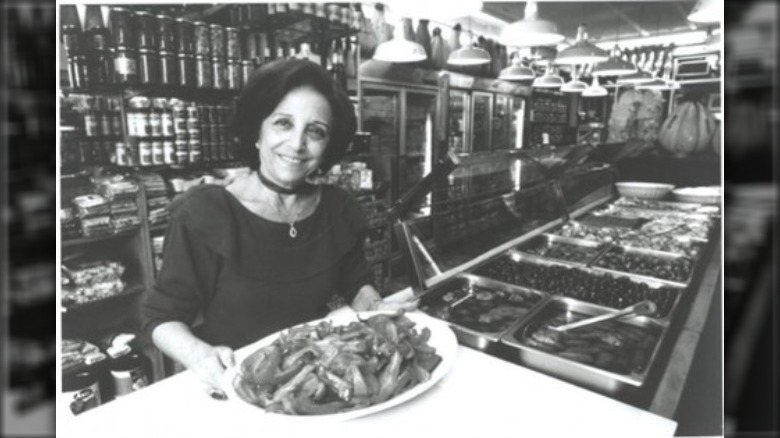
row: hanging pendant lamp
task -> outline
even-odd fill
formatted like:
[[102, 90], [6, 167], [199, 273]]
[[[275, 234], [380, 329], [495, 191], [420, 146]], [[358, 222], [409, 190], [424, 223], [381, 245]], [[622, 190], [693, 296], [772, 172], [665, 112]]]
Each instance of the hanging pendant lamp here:
[[510, 66], [502, 69], [498, 77], [500, 79], [510, 81], [519, 81], [535, 79], [536, 76], [533, 70], [523, 64], [519, 54], [514, 57]]
[[698, 0], [698, 1], [690, 13], [687, 17], [688, 21], [705, 24], [708, 23], [720, 23], [723, 18], [723, 4], [722, 0]]
[[556, 45], [564, 40], [565, 36], [558, 32], [557, 25], [550, 21], [538, 18], [538, 3], [534, 1], [529, 1], [526, 5], [523, 19], [512, 23], [504, 27], [499, 37], [500, 43], [507, 46], [526, 47], [543, 46]]
[[424, 47], [416, 42], [408, 40], [405, 35], [401, 24], [395, 26], [392, 40], [381, 43], [377, 46], [372, 59], [392, 63], [410, 63], [419, 62], [428, 59]]
[[459, 0], [454, 2], [450, 2], [444, 7], [439, 2], [412, 0], [387, 0], [383, 2], [387, 5], [394, 15], [408, 17], [416, 19], [434, 19], [438, 21], [443, 20], [455, 19], [476, 14], [482, 10], [483, 4], [483, 0]]
[[637, 67], [633, 64], [620, 58], [620, 50], [616, 44], [609, 58], [605, 61], [596, 64], [593, 69], [592, 74], [594, 76], [618, 76], [630, 74], [637, 72]]
[[463, 66], [470, 66], [481, 65], [491, 63], [492, 59], [489, 53], [485, 50], [473, 44], [473, 36], [471, 33], [471, 29], [469, 29], [470, 41], [469, 45], [460, 48], [450, 53], [447, 62], [448, 65]]
[[559, 53], [554, 62], [557, 64], [581, 64], [596, 63], [605, 61], [610, 57], [606, 50], [600, 48], [587, 40], [587, 30], [585, 24], [578, 26], [576, 42]]
[[651, 82], [654, 79], [651, 73], [641, 70], [637, 70], [636, 72], [631, 74], [625, 75], [618, 77], [616, 83], [619, 85], [634, 85]]
[[558, 75], [554, 73], [554, 69], [551, 63], [549, 61], [544, 75], [538, 77], [533, 81], [532, 87], [537, 88], [552, 88], [556, 89], [561, 87], [564, 83], [563, 79]]
[[581, 93], [585, 91], [588, 87], [586, 83], [580, 80], [577, 73], [577, 67], [573, 65], [572, 76], [570, 81], [562, 85], [561, 91], [567, 93]]
[[608, 95], [608, 90], [600, 85], [599, 81], [598, 76], [594, 74], [592, 81], [591, 86], [582, 92], [582, 97], [602, 97]]

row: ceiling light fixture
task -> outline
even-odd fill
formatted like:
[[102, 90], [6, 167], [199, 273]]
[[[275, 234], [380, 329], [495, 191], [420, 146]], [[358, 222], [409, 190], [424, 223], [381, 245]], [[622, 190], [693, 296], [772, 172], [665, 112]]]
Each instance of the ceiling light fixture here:
[[649, 82], [653, 80], [653, 76], [648, 72], [641, 70], [637, 70], [636, 72], [631, 74], [625, 75], [618, 77], [616, 83], [619, 85], [634, 85]]
[[532, 87], [537, 88], [560, 88], [564, 82], [562, 78], [558, 75], [554, 73], [554, 68], [549, 61], [544, 75], [537, 77], [532, 84]]
[[573, 65], [572, 75], [572, 79], [561, 87], [561, 91], [567, 93], [581, 93], [585, 91], [588, 87], [586, 83], [578, 79], [577, 67]]
[[594, 74], [592, 81], [591, 86], [582, 92], [582, 97], [602, 97], [608, 95], [608, 91], [605, 87], [601, 86], [598, 77]]
[[401, 24], [394, 27], [393, 38], [389, 41], [383, 42], [376, 47], [373, 57], [374, 60], [395, 63], [410, 63], [419, 62], [428, 59], [424, 47], [416, 42], [408, 40], [405, 36]]
[[637, 67], [631, 63], [620, 58], [620, 50], [616, 44], [609, 59], [606, 60], [595, 65], [592, 72], [592, 76], [617, 76], [631, 74], [637, 72]]
[[444, 7], [440, 4], [436, 2], [413, 0], [386, 0], [385, 2], [394, 15], [418, 19], [428, 19], [445, 20], [474, 15], [478, 13], [482, 10], [483, 4], [483, 0], [459, 0], [455, 2], [450, 2]]
[[[473, 35], [470, 28], [469, 28], [469, 37], [470, 41], [469, 45], [460, 48], [450, 53], [447, 62], [448, 65], [463, 66], [471, 66], [487, 64], [492, 61], [490, 54], [485, 50], [473, 44]], [[470, 17], [469, 19], [469, 27], [470, 27]]]
[[499, 36], [499, 42], [504, 45], [519, 47], [526, 47], [555, 45], [565, 40], [565, 36], [559, 32], [556, 24], [550, 21], [539, 18], [537, 2], [533, 1], [529, 1], [526, 5], [523, 19], [512, 23], [504, 27]]
[[559, 53], [554, 62], [557, 64], [582, 64], [595, 63], [605, 61], [609, 58], [608, 52], [588, 41], [588, 36], [585, 24], [578, 26], [576, 42]]
[[724, 6], [722, 0], [698, 0], [691, 12], [687, 17], [688, 20], [695, 23], [720, 23], [723, 18], [723, 10]]
[[535, 79], [536, 75], [532, 69], [524, 65], [523, 65], [520, 54], [516, 54], [513, 58], [511, 65], [501, 70], [498, 78], [503, 80], [512, 81], [519, 81]]

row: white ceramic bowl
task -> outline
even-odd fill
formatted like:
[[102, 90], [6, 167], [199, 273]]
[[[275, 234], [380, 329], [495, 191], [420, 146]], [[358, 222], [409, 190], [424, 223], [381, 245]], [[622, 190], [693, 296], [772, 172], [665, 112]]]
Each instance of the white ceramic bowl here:
[[717, 186], [702, 186], [700, 187], [690, 187], [680, 188], [673, 191], [676, 200], [680, 202], [684, 202], [704, 204], [716, 204], [720, 202], [721, 196], [721, 187]]
[[644, 182], [619, 182], [615, 184], [620, 195], [627, 197], [634, 197], [652, 200], [658, 200], [667, 196], [675, 187], [675, 186], [671, 184]]

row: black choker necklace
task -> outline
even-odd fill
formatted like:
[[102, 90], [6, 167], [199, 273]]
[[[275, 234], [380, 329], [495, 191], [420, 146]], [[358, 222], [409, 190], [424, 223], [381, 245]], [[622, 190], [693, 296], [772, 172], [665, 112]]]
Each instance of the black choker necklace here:
[[306, 182], [298, 186], [291, 188], [283, 187], [277, 184], [270, 180], [262, 174], [262, 172], [258, 170], [257, 173], [258, 177], [262, 184], [271, 190], [277, 193], [284, 194], [307, 194], [311, 193], [315, 190], [317, 186], [313, 184]]

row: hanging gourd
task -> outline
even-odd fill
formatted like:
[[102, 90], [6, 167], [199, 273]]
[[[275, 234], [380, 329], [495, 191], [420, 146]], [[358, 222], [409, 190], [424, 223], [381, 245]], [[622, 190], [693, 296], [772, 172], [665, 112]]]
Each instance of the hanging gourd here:
[[709, 148], [713, 133], [716, 127], [716, 121], [700, 101], [690, 100], [678, 104], [675, 109], [662, 125], [658, 140], [661, 147], [676, 156], [686, 156], [703, 152]]
[[447, 47], [447, 43], [442, 36], [440, 27], [433, 28], [433, 36], [431, 40], [431, 56], [432, 62], [435, 68], [440, 70], [446, 67], [447, 56], [449, 55]]

